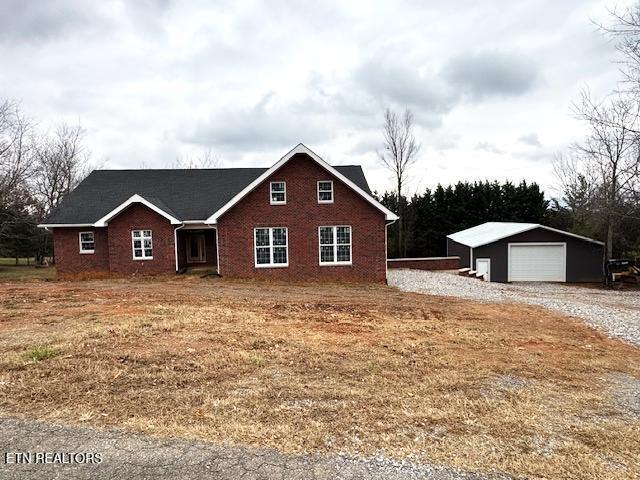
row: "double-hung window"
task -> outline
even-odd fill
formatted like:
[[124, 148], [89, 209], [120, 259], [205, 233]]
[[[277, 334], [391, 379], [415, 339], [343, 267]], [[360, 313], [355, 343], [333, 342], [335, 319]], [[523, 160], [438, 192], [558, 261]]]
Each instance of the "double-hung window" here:
[[333, 181], [317, 181], [317, 197], [318, 203], [333, 203]]
[[255, 267], [288, 267], [288, 232], [286, 227], [270, 227], [268, 228], [254, 228]]
[[80, 254], [93, 254], [95, 250], [94, 232], [90, 231], [88, 232], [80, 232], [79, 236]]
[[270, 183], [270, 203], [273, 205], [286, 204], [286, 183], [283, 181], [275, 181]]
[[352, 260], [351, 251], [352, 242], [351, 237], [351, 226], [321, 226], [319, 229], [319, 259], [320, 265], [350, 265]]
[[141, 260], [152, 259], [153, 257], [152, 230], [132, 230], [132, 242], [133, 260]]

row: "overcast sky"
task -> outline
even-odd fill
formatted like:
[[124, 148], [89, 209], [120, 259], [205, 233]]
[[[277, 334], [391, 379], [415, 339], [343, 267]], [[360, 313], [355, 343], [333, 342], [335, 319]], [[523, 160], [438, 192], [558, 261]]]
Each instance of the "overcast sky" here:
[[60, 121], [82, 122], [93, 157], [107, 168], [167, 167], [179, 155], [187, 155], [211, 147], [225, 166], [269, 166], [300, 141], [334, 164], [362, 164], [372, 187], [380, 191], [392, 188], [391, 178], [377, 162], [384, 108], [410, 108], [415, 113], [421, 156], [412, 173], [411, 192], [441, 183], [481, 179], [535, 180], [548, 190], [555, 184], [551, 167], [552, 155], [580, 136], [583, 126], [570, 116], [570, 105], [584, 85], [600, 95], [614, 88], [618, 79], [614, 48], [590, 22], [590, 18], [606, 20], [609, 2], [582, 0], [525, 0], [365, 2], [210, 1], [194, 2], [164, 0], [120, 2], [0, 0], [0, 96], [21, 100], [24, 110], [46, 128]]

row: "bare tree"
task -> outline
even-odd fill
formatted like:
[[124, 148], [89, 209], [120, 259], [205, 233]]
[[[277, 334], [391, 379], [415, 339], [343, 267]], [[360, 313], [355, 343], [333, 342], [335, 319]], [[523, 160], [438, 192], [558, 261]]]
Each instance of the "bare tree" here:
[[0, 105], [0, 201], [4, 204], [13, 193], [26, 182], [33, 172], [32, 156], [33, 152], [33, 124], [21, 111], [19, 105], [13, 101], [5, 100]]
[[220, 166], [221, 162], [220, 158], [213, 151], [210, 147], [196, 154], [188, 154], [178, 155], [175, 160], [175, 161], [170, 164], [170, 168], [183, 169], [197, 169], [216, 168]]
[[89, 158], [89, 153], [83, 143], [84, 131], [80, 125], [72, 126], [62, 123], [52, 135], [44, 136], [38, 141], [36, 159], [37, 169], [34, 178], [34, 187], [35, 193], [42, 203], [44, 212], [49, 212], [58, 205], [61, 200], [87, 176], [90, 171]]
[[640, 2], [636, 2], [634, 5], [622, 8], [615, 6], [608, 11], [612, 21], [608, 24], [593, 22], [603, 31], [616, 41], [616, 48], [622, 55], [622, 59], [620, 63], [625, 82], [635, 94], [640, 94]]
[[411, 110], [406, 109], [401, 116], [388, 108], [385, 112], [385, 120], [383, 128], [384, 142], [384, 150], [378, 153], [379, 161], [393, 173], [396, 182], [398, 205], [398, 255], [406, 255], [406, 246], [403, 241], [403, 210], [402, 193], [410, 167], [416, 162], [420, 147], [413, 134], [414, 118]]
[[572, 146], [572, 155], [569, 159], [565, 158], [556, 159], [555, 166], [556, 173], [563, 184], [566, 198], [578, 192], [583, 196], [587, 196], [596, 218], [603, 222], [606, 233], [607, 258], [612, 258], [614, 234], [621, 218], [628, 214], [627, 209], [630, 204], [630, 199], [637, 196], [640, 186], [640, 136], [638, 132], [639, 116], [635, 99], [631, 96], [618, 93], [600, 103], [594, 102], [586, 90], [582, 95], [580, 102], [574, 106], [574, 112], [578, 118], [586, 122], [588, 131], [584, 140]]

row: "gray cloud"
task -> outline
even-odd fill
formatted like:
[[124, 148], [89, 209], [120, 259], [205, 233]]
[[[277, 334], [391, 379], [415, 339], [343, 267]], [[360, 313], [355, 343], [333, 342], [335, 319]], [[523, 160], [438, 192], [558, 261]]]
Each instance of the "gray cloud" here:
[[190, 143], [207, 145], [225, 149], [236, 149], [251, 150], [270, 147], [285, 147], [294, 145], [301, 141], [311, 143], [323, 141], [331, 136], [330, 125], [322, 119], [322, 115], [314, 115], [313, 113], [292, 115], [288, 106], [278, 104], [277, 97], [272, 91], [265, 95], [254, 105], [247, 107], [236, 106], [232, 109], [227, 109], [213, 112], [205, 121], [198, 122], [195, 128], [182, 135], [182, 139]]
[[447, 79], [475, 99], [483, 99], [490, 96], [514, 96], [523, 94], [530, 90], [535, 84], [538, 76], [538, 72], [531, 59], [524, 55], [513, 52], [486, 51], [478, 53], [464, 53], [452, 59], [444, 69], [444, 74]]
[[0, 39], [4, 42], [22, 42], [33, 43], [56, 37], [68, 31], [85, 28], [88, 23], [92, 20], [88, 9], [83, 6], [89, 6], [89, 2], [84, 2], [80, 0], [74, 2], [53, 0], [47, 1], [4, 0], [0, 5]]
[[505, 154], [506, 152], [495, 145], [491, 143], [486, 141], [482, 141], [482, 142], [477, 143], [474, 148], [474, 150], [487, 152], [497, 154]]
[[163, 32], [160, 24], [161, 16], [170, 9], [174, 0], [139, 0], [122, 4], [120, 13], [110, 2], [94, 2], [83, 0], [48, 0], [44, 1], [2, 0], [0, 4], [0, 43], [17, 44], [45, 44], [50, 41], [56, 41], [67, 37], [80, 38], [87, 36], [112, 38], [130, 26], [139, 36], [154, 36]]
[[518, 142], [534, 147], [538, 147], [536, 148], [542, 147], [542, 143], [540, 141], [537, 133], [530, 133], [522, 135], [518, 138]]
[[356, 82], [364, 87], [369, 94], [378, 99], [383, 103], [390, 103], [400, 106], [408, 106], [420, 111], [441, 113], [450, 110], [455, 101], [455, 94], [446, 88], [444, 84], [432, 76], [420, 72], [417, 65], [412, 65], [395, 60], [384, 54], [370, 58], [357, 68], [354, 75]]

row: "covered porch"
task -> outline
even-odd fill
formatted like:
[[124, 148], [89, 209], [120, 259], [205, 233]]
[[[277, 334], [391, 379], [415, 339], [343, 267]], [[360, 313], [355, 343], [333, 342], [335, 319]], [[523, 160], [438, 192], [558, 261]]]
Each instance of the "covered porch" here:
[[186, 225], [176, 230], [176, 244], [177, 272], [182, 273], [190, 270], [217, 271], [217, 259], [216, 228], [201, 224], [195, 224], [193, 225]]

